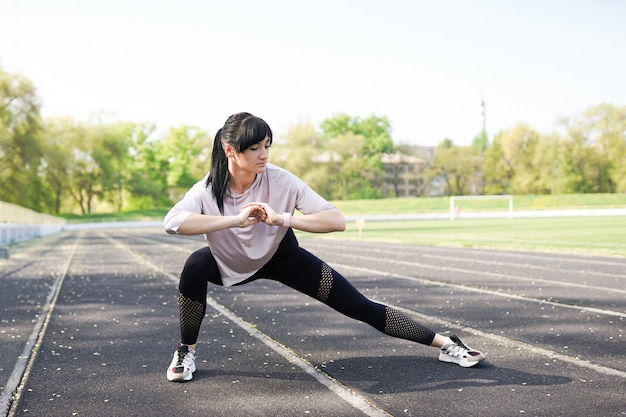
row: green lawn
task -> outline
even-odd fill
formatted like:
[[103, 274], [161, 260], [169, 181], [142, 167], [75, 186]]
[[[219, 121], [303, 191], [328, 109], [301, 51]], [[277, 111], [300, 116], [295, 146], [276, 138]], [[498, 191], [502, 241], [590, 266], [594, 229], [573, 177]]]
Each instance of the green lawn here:
[[[444, 213], [450, 210], [450, 197], [433, 197], [431, 198], [402, 198], [367, 200], [334, 201], [333, 203], [347, 216], [357, 215], [380, 214], [438, 213]], [[564, 195], [539, 195], [513, 196], [513, 202], [514, 210], [588, 209], [601, 208], [626, 208], [626, 194], [566, 194]], [[508, 200], [502, 199], [489, 199], [485, 200], [474, 199], [470, 200], [460, 200], [456, 203], [461, 206], [462, 212], [470, 212], [500, 210], [508, 210]]]
[[[416, 198], [394, 198], [365, 200], [332, 201], [345, 216], [381, 214], [445, 213], [450, 210], [450, 199], [446, 197]], [[543, 195], [513, 196], [514, 210], [577, 209], [612, 208], [626, 208], [626, 194], [567, 194], [563, 195]], [[150, 209], [138, 210], [115, 213], [96, 213], [84, 215], [72, 214], [61, 214], [60, 216], [71, 222], [80, 221], [112, 221], [152, 219], [162, 218], [167, 212], [169, 207]], [[508, 201], [501, 199], [491, 200], [462, 200], [458, 202], [463, 212], [491, 211], [495, 210], [504, 211], [508, 209]]]
[[[335, 238], [395, 242], [409, 244], [512, 249], [626, 256], [626, 217], [585, 217], [579, 218], [477, 219], [396, 221], [380, 222], [367, 222], [360, 237], [355, 223], [349, 222], [345, 232], [314, 236], [321, 238]], [[337, 201], [333, 202], [345, 216], [386, 214], [445, 213], [449, 211], [449, 198], [445, 197], [430, 198], [403, 198], [368, 200]], [[568, 195], [513, 196], [514, 210], [592, 209], [597, 208], [626, 208], [626, 194], [574, 194]], [[102, 213], [85, 216], [69, 215], [63, 216], [70, 222], [142, 220], [161, 220], [169, 208], [161, 208], [119, 213]], [[508, 200], [460, 200], [461, 213], [484, 211], [507, 211]]]
[[483, 219], [395, 221], [381, 222], [366, 222], [360, 236], [355, 223], [348, 223], [346, 232], [324, 235], [315, 235], [321, 238], [334, 238], [401, 243], [406, 244], [524, 250], [620, 256], [626, 256], [626, 217], [582, 217], [577, 218]]

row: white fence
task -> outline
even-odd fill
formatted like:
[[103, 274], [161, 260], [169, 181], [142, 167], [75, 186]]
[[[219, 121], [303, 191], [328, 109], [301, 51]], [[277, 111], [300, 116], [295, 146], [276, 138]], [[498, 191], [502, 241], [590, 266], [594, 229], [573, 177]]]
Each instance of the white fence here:
[[0, 248], [14, 243], [24, 241], [36, 237], [43, 236], [61, 231], [66, 222], [65, 219], [41, 213], [12, 204], [3, 202], [0, 202]]
[[16, 205], [4, 202], [0, 202], [0, 223], [40, 224], [64, 224], [66, 223], [65, 219], [42, 213]]

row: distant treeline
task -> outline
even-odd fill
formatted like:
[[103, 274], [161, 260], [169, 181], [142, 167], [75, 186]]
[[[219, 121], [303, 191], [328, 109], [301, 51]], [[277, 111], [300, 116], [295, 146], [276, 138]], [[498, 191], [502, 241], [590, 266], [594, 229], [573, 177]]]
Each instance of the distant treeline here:
[[[561, 121], [559, 132], [541, 133], [522, 123], [489, 139], [484, 132], [477, 134], [470, 146], [458, 146], [444, 138], [427, 159], [413, 148], [394, 144], [391, 136], [392, 126], [385, 116], [354, 117], [336, 113], [317, 126], [307, 123], [295, 125], [286, 133], [276, 132], [270, 160], [294, 172], [325, 197], [331, 200], [369, 199], [382, 197], [386, 171], [381, 156], [396, 152], [419, 155], [424, 162], [408, 179], [423, 184], [418, 195], [432, 195], [432, 184], [438, 184], [444, 195], [484, 194], [517, 194], [626, 193], [626, 108], [602, 103], [573, 118]], [[103, 115], [84, 122], [68, 118], [42, 119], [35, 87], [23, 76], [0, 69], [0, 200], [47, 213], [58, 213], [132, 210], [168, 206], [208, 171], [213, 138], [200, 127], [183, 125], [158, 134], [154, 124], [111, 120]]]

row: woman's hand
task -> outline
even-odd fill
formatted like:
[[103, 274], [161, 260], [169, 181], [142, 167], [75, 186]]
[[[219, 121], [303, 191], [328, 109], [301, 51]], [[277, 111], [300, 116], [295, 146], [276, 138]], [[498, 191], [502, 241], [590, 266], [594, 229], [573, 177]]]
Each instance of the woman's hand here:
[[253, 202], [247, 204], [243, 206], [244, 209], [250, 207], [255, 207], [262, 212], [257, 217], [259, 221], [274, 226], [282, 226], [285, 220], [284, 218], [284, 214], [275, 212], [269, 204], [260, 202]]
[[[303, 231], [315, 233], [326, 233], [345, 230], [345, 219], [338, 210], [326, 210], [316, 213], [298, 216], [292, 216], [288, 224], [293, 228]], [[274, 226], [281, 226], [285, 225], [285, 216], [292, 214], [278, 213], [267, 203], [259, 202], [245, 204], [244, 208], [251, 207], [257, 207], [263, 209], [263, 214], [257, 217], [259, 221]]]
[[265, 208], [258, 203], [250, 203], [243, 206], [241, 211], [237, 217], [239, 222], [238, 227], [242, 228], [245, 227], [262, 222], [266, 222], [267, 217], [266, 213]]

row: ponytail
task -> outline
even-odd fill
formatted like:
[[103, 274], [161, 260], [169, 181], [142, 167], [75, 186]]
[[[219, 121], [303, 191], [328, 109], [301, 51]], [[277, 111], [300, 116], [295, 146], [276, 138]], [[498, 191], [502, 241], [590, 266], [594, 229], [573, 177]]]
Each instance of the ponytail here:
[[228, 161], [223, 146], [221, 137], [222, 135], [222, 129], [219, 129], [215, 136], [212, 154], [211, 157], [211, 169], [207, 178], [206, 185], [212, 184], [212, 192], [216, 199], [219, 210], [223, 215], [224, 197], [228, 187]]

